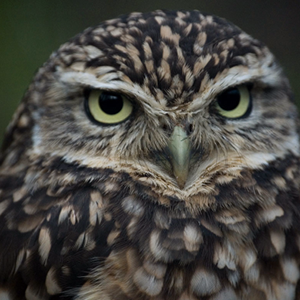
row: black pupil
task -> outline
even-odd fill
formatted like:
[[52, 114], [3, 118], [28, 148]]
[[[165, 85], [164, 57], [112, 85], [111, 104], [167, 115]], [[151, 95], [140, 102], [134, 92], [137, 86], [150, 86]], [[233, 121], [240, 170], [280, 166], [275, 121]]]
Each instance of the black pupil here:
[[227, 111], [231, 111], [237, 108], [240, 102], [240, 93], [238, 89], [236, 88], [234, 88], [227, 91], [226, 91], [220, 95], [219, 95], [217, 100], [219, 105], [223, 110]]
[[112, 93], [110, 92], [103, 92], [99, 97], [99, 105], [103, 111], [104, 112], [107, 114], [112, 115], [114, 115], [118, 113], [122, 110], [123, 106], [123, 100], [121, 95]]

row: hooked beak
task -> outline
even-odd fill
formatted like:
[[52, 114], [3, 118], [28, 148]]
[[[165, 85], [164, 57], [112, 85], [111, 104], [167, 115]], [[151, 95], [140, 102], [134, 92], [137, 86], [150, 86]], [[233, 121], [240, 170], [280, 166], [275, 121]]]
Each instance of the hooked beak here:
[[175, 126], [175, 127], [168, 143], [168, 147], [170, 155], [169, 156], [169, 160], [172, 166], [173, 174], [180, 188], [184, 188], [186, 181], [188, 177], [190, 167], [191, 149], [192, 149], [190, 140], [186, 132], [179, 126]]

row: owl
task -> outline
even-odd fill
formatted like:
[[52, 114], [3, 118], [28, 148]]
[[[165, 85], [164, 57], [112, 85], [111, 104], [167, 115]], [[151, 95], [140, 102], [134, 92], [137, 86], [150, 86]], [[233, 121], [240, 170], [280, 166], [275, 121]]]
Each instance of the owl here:
[[298, 122], [296, 109], [288, 80], [272, 54], [266, 46], [223, 19], [196, 11], [158, 11], [148, 13], [132, 13], [87, 29], [60, 47], [38, 71], [8, 127], [0, 158], [0, 300], [56, 300], [60, 299], [87, 300], [286, 300], [300, 299], [300, 176]]

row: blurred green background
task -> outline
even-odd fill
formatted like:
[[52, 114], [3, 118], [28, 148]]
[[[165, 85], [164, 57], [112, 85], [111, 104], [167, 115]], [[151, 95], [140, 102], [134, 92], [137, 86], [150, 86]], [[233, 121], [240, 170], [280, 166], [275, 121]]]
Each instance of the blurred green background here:
[[285, 71], [290, 79], [296, 98], [300, 104], [300, 74], [299, 70], [300, 64], [299, 56], [300, 52], [300, 0], [209, 0], [205, 1], [197, 0], [152, 0], [148, 1], [142, 0], [129, 1], [119, 0], [30, 0], [23, 1], [15, 0], [7, 1], [3, 0], [0, 5], [0, 61], [1, 65], [0, 80], [0, 144], [5, 129], [34, 74], [38, 68], [58, 46], [87, 27], [95, 25], [106, 19], [113, 18], [119, 15], [133, 11], [149, 11], [161, 8], [166, 9], [196, 9], [218, 15], [231, 21], [250, 34], [266, 43], [284, 67]]

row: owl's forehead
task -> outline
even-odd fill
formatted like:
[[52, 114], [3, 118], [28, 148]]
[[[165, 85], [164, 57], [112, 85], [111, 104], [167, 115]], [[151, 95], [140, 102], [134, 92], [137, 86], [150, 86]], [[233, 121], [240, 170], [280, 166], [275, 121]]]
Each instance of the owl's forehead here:
[[229, 70], [238, 67], [242, 70], [257, 68], [264, 63], [264, 59], [269, 53], [265, 46], [242, 31], [237, 27], [223, 19], [214, 16], [202, 14], [196, 10], [187, 12], [181, 11], [168, 12], [162, 11], [157, 11], [147, 14], [135, 13], [102, 23], [100, 26], [88, 29], [76, 37], [69, 43], [62, 47], [58, 53], [67, 68], [76, 68], [80, 65], [80, 71], [84, 70], [96, 74], [100, 77], [109, 74], [117, 73], [123, 76], [111, 77], [115, 80], [123, 80], [140, 86], [146, 93], [151, 95], [158, 100], [165, 99], [170, 105], [173, 101], [188, 102], [195, 93], [200, 92], [206, 82], [213, 80]]

